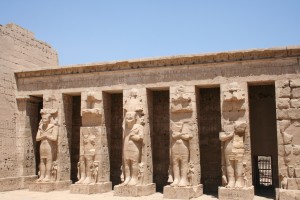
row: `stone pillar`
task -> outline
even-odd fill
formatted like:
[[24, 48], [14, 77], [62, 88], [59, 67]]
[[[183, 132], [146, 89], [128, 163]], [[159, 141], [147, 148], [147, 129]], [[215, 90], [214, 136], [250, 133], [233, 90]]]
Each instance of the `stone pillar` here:
[[80, 130], [80, 156], [78, 164], [78, 179], [80, 180], [71, 186], [71, 193], [87, 194], [100, 193], [111, 191], [112, 187], [112, 183], [110, 181], [110, 167], [107, 134], [105, 125], [103, 103], [102, 93], [98, 91], [97, 92], [89, 91], [81, 93], [81, 106], [82, 126]]
[[277, 126], [278, 152], [278, 163], [280, 186], [276, 194], [278, 199], [282, 200], [287, 199], [295, 200], [300, 198], [300, 130], [300, 79], [294, 79], [290, 80], [280, 80], [275, 82], [276, 90]]
[[254, 188], [252, 185], [252, 179], [251, 174], [252, 170], [251, 159], [251, 152], [249, 124], [249, 117], [247, 87], [247, 83], [241, 83], [233, 82], [231, 83], [221, 85], [221, 102], [222, 124], [222, 131], [219, 136], [221, 141], [222, 165], [222, 180], [223, 186], [218, 189], [218, 196], [220, 200], [230, 200], [228, 199], [246, 200], [254, 198]]
[[200, 184], [200, 158], [199, 143], [197, 119], [196, 97], [195, 86], [181, 86], [175, 86], [170, 88], [170, 155], [169, 178], [170, 185], [164, 187], [163, 196], [170, 199], [186, 199], [195, 198], [201, 196], [203, 192], [202, 184]]
[[[69, 150], [68, 131], [67, 126], [70, 119], [72, 108], [71, 110], [72, 104], [71, 98], [62, 94], [48, 93], [43, 96], [43, 108], [41, 111], [42, 118], [37, 135], [36, 140], [40, 142], [40, 156], [39, 173], [40, 177], [37, 181], [29, 185], [29, 191], [36, 191], [47, 192], [55, 190], [68, 190], [71, 183], [70, 176], [70, 157]], [[50, 170], [50, 174], [48, 174]]]
[[153, 168], [152, 161], [152, 156], [150, 132], [149, 117], [149, 113], [147, 103], [147, 95], [146, 88], [141, 88], [137, 89], [123, 90], [123, 151], [122, 174], [121, 179], [123, 183], [114, 187], [114, 196], [144, 196], [152, 194], [156, 191], [154, 182], [152, 183], [153, 179], [152, 168]]
[[40, 100], [36, 98], [27, 96], [23, 96], [21, 97], [17, 97], [18, 116], [17, 117], [17, 134], [16, 147], [19, 173], [19, 177], [21, 177], [21, 188], [28, 188], [28, 183], [33, 181], [37, 178], [36, 173], [35, 147], [36, 143], [33, 139], [37, 130], [35, 126], [38, 126], [38, 114], [39, 110], [38, 108], [38, 104]]

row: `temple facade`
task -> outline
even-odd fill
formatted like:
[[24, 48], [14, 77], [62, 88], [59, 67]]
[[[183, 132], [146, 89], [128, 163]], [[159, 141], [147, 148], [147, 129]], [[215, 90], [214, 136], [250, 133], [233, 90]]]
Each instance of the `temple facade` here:
[[143, 196], [162, 191], [164, 198], [176, 199], [188, 199], [200, 196], [204, 193], [216, 193], [219, 199], [253, 199], [255, 193], [270, 191], [280, 199], [296, 199], [300, 196], [300, 47], [290, 47], [167, 57], [67, 66], [56, 66], [29, 68], [14, 71], [15, 92], [13, 97], [15, 104], [15, 116], [10, 136], [1, 134], [1, 163], [9, 162], [5, 156], [9, 153], [15, 159], [4, 177], [0, 177], [0, 182], [3, 191], [24, 188], [34, 191], [70, 190], [71, 193], [88, 194], [105, 192], [113, 190], [115, 196]]

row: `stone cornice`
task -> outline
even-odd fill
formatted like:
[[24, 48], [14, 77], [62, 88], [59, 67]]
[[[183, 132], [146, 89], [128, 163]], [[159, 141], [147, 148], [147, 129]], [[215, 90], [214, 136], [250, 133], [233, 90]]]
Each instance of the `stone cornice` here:
[[78, 74], [83, 73], [104, 72], [126, 70], [134, 69], [153, 68], [157, 68], [169, 66], [191, 65], [198, 64], [220, 63], [229, 62], [239, 61], [256, 60], [278, 58], [295, 57], [300, 56], [300, 46], [289, 46], [285, 47], [262, 49], [258, 49], [237, 51], [221, 52], [217, 53], [201, 54], [184, 55], [164, 57], [153, 58], [139, 59], [123, 61], [117, 61], [98, 63], [82, 64], [78, 65], [64, 66], [58, 66], [46, 68], [40, 68], [20, 71], [16, 71], [15, 74], [17, 78], [31, 77], [35, 77], [52, 76], [59, 75]]

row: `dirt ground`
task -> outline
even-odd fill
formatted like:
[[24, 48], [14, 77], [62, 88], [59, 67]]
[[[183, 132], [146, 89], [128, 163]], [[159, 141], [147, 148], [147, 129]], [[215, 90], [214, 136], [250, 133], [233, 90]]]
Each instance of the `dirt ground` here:
[[[55, 191], [47, 193], [37, 192], [32, 192], [28, 190], [15, 190], [17, 191], [0, 192], [0, 200], [69, 200], [67, 199], [76, 200], [98, 200], [102, 199], [109, 200], [135, 200], [139, 199], [148, 200], [160, 200], [164, 199], [162, 193], [155, 193], [155, 194], [143, 197], [119, 197], [113, 196], [113, 191], [101, 194], [86, 195], [82, 194], [71, 194], [70, 191]], [[215, 200], [218, 198], [217, 197], [206, 195], [202, 195], [202, 196], [198, 198], [194, 198], [193, 200]], [[254, 200], [268, 200], [268, 198], [260, 197], [259, 196], [255, 196]]]

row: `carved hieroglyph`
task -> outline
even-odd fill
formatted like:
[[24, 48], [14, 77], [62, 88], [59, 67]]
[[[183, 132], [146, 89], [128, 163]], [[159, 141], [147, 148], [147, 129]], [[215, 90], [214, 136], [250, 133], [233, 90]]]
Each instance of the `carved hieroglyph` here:
[[[300, 190], [300, 124], [300, 79], [295, 79], [291, 80], [287, 80], [281, 81], [276, 82], [277, 110], [278, 137], [278, 157], [279, 167], [280, 181], [281, 189], [294, 190]], [[291, 190], [290, 195], [295, 195]], [[283, 199], [281, 193], [279, 199]]]
[[222, 132], [220, 132], [219, 137], [222, 143], [222, 179], [223, 185], [229, 188], [240, 188], [247, 187], [247, 179], [245, 169], [244, 154], [245, 156], [245, 134], [247, 126], [247, 123], [242, 119], [245, 112], [245, 93], [240, 87], [238, 83], [234, 82], [224, 86], [223, 95], [223, 101], [222, 108], [224, 120], [222, 127]]
[[123, 133], [123, 172], [124, 180], [123, 185], [133, 185], [142, 184], [143, 176], [143, 170], [141, 166], [143, 167], [143, 163], [141, 163], [141, 159], [143, 140], [144, 134], [143, 119], [143, 115], [142, 100], [138, 93], [137, 89], [131, 89], [128, 99], [125, 100], [124, 110]]
[[57, 113], [57, 109], [42, 109], [41, 111], [42, 117], [38, 130], [36, 138], [37, 141], [40, 141], [40, 153], [39, 174], [39, 178], [36, 182], [55, 182], [57, 177], [57, 166], [56, 162], [57, 152], [58, 128], [56, 120]]

